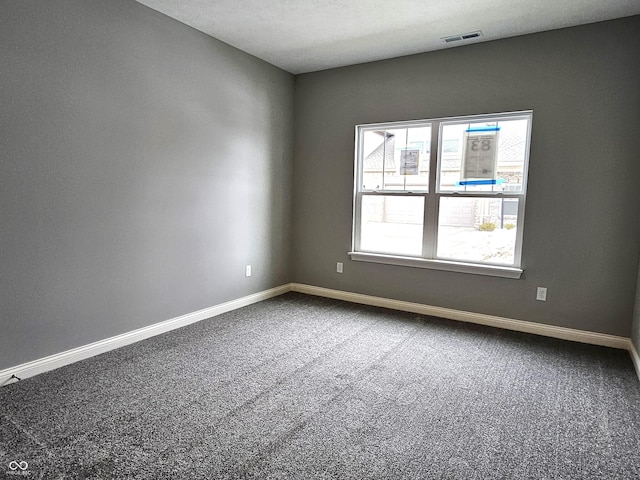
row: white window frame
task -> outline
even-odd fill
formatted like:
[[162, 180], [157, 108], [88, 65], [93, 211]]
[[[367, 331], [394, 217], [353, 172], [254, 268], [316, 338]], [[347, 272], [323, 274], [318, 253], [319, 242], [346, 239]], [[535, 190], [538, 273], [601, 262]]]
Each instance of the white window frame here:
[[[349, 255], [352, 260], [449, 271], [471, 274], [476, 274], [518, 279], [523, 272], [522, 265], [522, 248], [531, 132], [533, 117], [533, 111], [524, 111], [406, 121], [356, 125], [353, 214], [352, 239], [352, 247]], [[442, 149], [442, 128], [444, 124], [500, 121], [506, 119], [528, 119], [528, 126], [523, 167], [522, 188], [520, 192], [498, 191], [464, 192], [438, 191], [441, 159], [438, 155]], [[498, 264], [461, 261], [436, 257], [440, 201], [442, 197], [503, 199], [514, 198], [518, 200], [517, 224], [513, 264], [507, 266]], [[364, 160], [362, 156], [364, 140], [364, 131], [426, 126], [431, 125], [431, 145], [438, 147], [430, 150], [428, 191], [362, 189]], [[423, 247], [421, 256], [408, 256], [364, 251], [360, 250], [360, 234], [362, 199], [366, 195], [424, 197]]]

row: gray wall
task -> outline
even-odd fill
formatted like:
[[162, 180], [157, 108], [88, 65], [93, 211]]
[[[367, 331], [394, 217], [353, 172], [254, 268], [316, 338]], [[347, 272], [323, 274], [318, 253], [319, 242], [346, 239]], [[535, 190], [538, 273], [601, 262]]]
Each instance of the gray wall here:
[[[293, 76], [130, 0], [16, 0], [0, 2], [0, 329], [0, 369], [59, 352], [290, 282]], [[253, 277], [244, 278], [244, 264], [253, 264]]]
[[[294, 160], [294, 281], [329, 288], [623, 336], [630, 336], [640, 244], [639, 197], [640, 105], [640, 16], [492, 42], [303, 75], [296, 77]], [[350, 261], [354, 143], [354, 124], [509, 111], [533, 109], [534, 114], [523, 250], [524, 277], [516, 280]], [[536, 286], [548, 286], [548, 300], [542, 303], [535, 300]], [[336, 260], [345, 262], [343, 275], [335, 273]]]

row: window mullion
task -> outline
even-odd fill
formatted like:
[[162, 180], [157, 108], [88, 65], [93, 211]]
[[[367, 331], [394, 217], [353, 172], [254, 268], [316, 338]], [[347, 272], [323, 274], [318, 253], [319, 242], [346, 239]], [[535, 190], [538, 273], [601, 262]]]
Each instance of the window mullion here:
[[429, 185], [427, 194], [425, 196], [425, 201], [423, 229], [423, 257], [431, 259], [435, 258], [436, 250], [438, 205], [436, 194], [437, 171], [438, 165], [437, 159], [439, 147], [439, 138], [440, 122], [431, 122], [431, 141], [429, 167]]

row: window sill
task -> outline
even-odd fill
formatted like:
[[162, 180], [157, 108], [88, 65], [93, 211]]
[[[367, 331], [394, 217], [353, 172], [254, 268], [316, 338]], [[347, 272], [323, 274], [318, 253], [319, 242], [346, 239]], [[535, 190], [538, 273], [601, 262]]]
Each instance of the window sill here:
[[355, 261], [359, 261], [401, 266], [413, 267], [480, 275], [517, 279], [521, 277], [523, 270], [519, 268], [490, 265], [482, 265], [469, 263], [450, 261], [425, 259], [419, 258], [398, 256], [386, 254], [380, 254], [357, 252], [349, 252], [350, 258]]

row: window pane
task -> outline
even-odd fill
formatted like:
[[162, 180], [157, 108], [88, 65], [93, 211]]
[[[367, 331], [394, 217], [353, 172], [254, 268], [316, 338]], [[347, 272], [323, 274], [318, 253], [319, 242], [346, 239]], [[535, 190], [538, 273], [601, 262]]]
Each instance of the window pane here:
[[375, 195], [363, 195], [360, 236], [360, 251], [406, 255], [421, 255], [422, 251], [424, 204], [424, 197], [389, 196]]
[[367, 190], [426, 191], [428, 187], [430, 152], [431, 126], [425, 126], [391, 129], [367, 130], [363, 131], [362, 162], [362, 189]]
[[[458, 191], [476, 192], [489, 191], [522, 192], [528, 131], [528, 119], [518, 118], [514, 119], [496, 120], [481, 122], [457, 123], [442, 124], [441, 132], [439, 192]], [[468, 148], [472, 148], [468, 143], [476, 139], [481, 149], [483, 139], [489, 146], [492, 139], [497, 139], [495, 153], [495, 164], [483, 174], [479, 168], [468, 168], [472, 166]], [[463, 170], [464, 160], [467, 160], [467, 168]]]
[[497, 199], [477, 198], [441, 197], [440, 202], [438, 229], [437, 258], [495, 264], [513, 265], [516, 239], [517, 225], [518, 199]]

